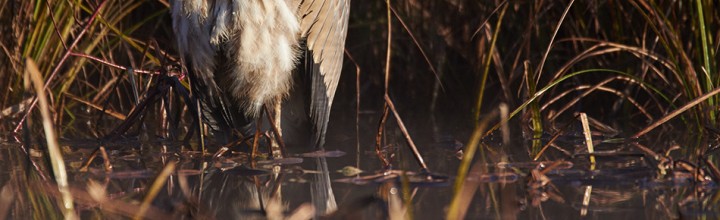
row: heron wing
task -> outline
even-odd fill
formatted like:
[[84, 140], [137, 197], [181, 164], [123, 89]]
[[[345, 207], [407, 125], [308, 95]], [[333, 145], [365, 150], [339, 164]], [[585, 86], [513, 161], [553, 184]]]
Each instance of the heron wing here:
[[306, 40], [307, 52], [306, 56], [307, 70], [311, 71], [311, 79], [310, 116], [314, 121], [315, 143], [318, 148], [323, 145], [330, 109], [340, 76], [344, 54], [344, 47], [347, 30], [350, 4], [350, 0], [294, 0], [298, 7], [298, 15], [300, 19], [301, 35]]

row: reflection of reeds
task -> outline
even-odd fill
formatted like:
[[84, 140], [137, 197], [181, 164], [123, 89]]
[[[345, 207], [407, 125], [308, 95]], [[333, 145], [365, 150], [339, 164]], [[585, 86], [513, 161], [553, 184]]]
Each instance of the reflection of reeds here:
[[168, 178], [175, 170], [176, 162], [170, 161], [165, 167], [156, 178], [149, 189], [148, 189], [144, 199], [143, 200], [133, 219], [139, 219], [144, 218], [147, 211], [151, 206], [151, 202], [152, 202], [166, 183]]
[[[453, 198], [450, 205], [449, 211], [447, 212], [446, 219], [464, 219], [468, 208], [474, 196], [479, 184], [477, 181], [469, 181], [468, 175], [480, 176], [488, 171], [483, 166], [486, 161], [484, 150], [485, 145], [480, 143], [482, 135], [485, 132], [488, 122], [493, 117], [487, 117], [479, 123], [478, 123], [464, 151], [464, 155], [457, 172], [457, 176], [455, 180]], [[470, 172], [470, 167], [478, 149], [480, 152], [480, 157], [473, 168], [473, 172]]]

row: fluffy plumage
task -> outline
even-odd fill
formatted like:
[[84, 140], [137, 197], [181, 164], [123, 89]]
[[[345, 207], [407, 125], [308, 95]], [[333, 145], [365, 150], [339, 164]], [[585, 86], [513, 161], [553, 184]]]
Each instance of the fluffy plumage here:
[[[193, 92], [200, 98], [206, 121], [214, 130], [241, 129], [257, 117], [263, 105], [273, 108], [276, 99], [286, 97], [292, 85], [292, 74], [297, 65], [301, 51], [305, 51], [306, 65], [303, 69], [308, 73], [309, 79], [305, 79], [310, 87], [308, 112], [312, 122], [316, 147], [322, 147], [331, 105], [337, 86], [342, 65], [344, 45], [347, 29], [347, 20], [349, 12], [349, 0], [176, 0], [171, 2], [171, 12], [179, 52], [184, 55], [184, 61], [189, 68]], [[301, 41], [305, 42], [301, 49]]]
[[[249, 117], [256, 117], [263, 105], [272, 105], [275, 98], [285, 96], [290, 88], [291, 74], [297, 62], [298, 56], [298, 37], [300, 33], [300, 24], [295, 12], [285, 0], [249, 0], [229, 1], [215, 0], [201, 1], [194, 0], [190, 1], [176, 1], [173, 5], [174, 27], [179, 34], [178, 45], [179, 50], [190, 57], [189, 61], [204, 81], [214, 80], [217, 85], [231, 93], [231, 101], [239, 103], [245, 115]], [[217, 66], [216, 56], [223, 56], [231, 65]]]

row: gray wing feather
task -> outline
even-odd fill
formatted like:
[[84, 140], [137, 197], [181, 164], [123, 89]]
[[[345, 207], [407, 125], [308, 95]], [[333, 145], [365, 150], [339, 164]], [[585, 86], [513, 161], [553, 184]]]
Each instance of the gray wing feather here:
[[[345, 39], [346, 39], [350, 4], [350, 0], [295, 0], [299, 7], [298, 15], [301, 20], [301, 36], [306, 38], [306, 45], [312, 60], [313, 68], [307, 68], [313, 71], [311, 75], [311, 95], [310, 116], [314, 121], [316, 137], [316, 146], [321, 147], [324, 143], [324, 137], [331, 106], [340, 76], [343, 60]], [[305, 59], [311, 59], [307, 55]]]

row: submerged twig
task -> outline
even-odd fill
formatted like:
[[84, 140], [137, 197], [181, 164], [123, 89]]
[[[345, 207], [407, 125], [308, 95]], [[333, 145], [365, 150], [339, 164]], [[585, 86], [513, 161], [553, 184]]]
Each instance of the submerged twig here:
[[104, 146], [100, 146], [93, 151], [84, 164], [79, 170], [81, 172], [87, 172], [89, 167], [97, 156], [99, 152], [103, 158], [104, 162], [105, 171], [108, 172], [112, 172], [112, 165], [109, 159], [109, 157]]

